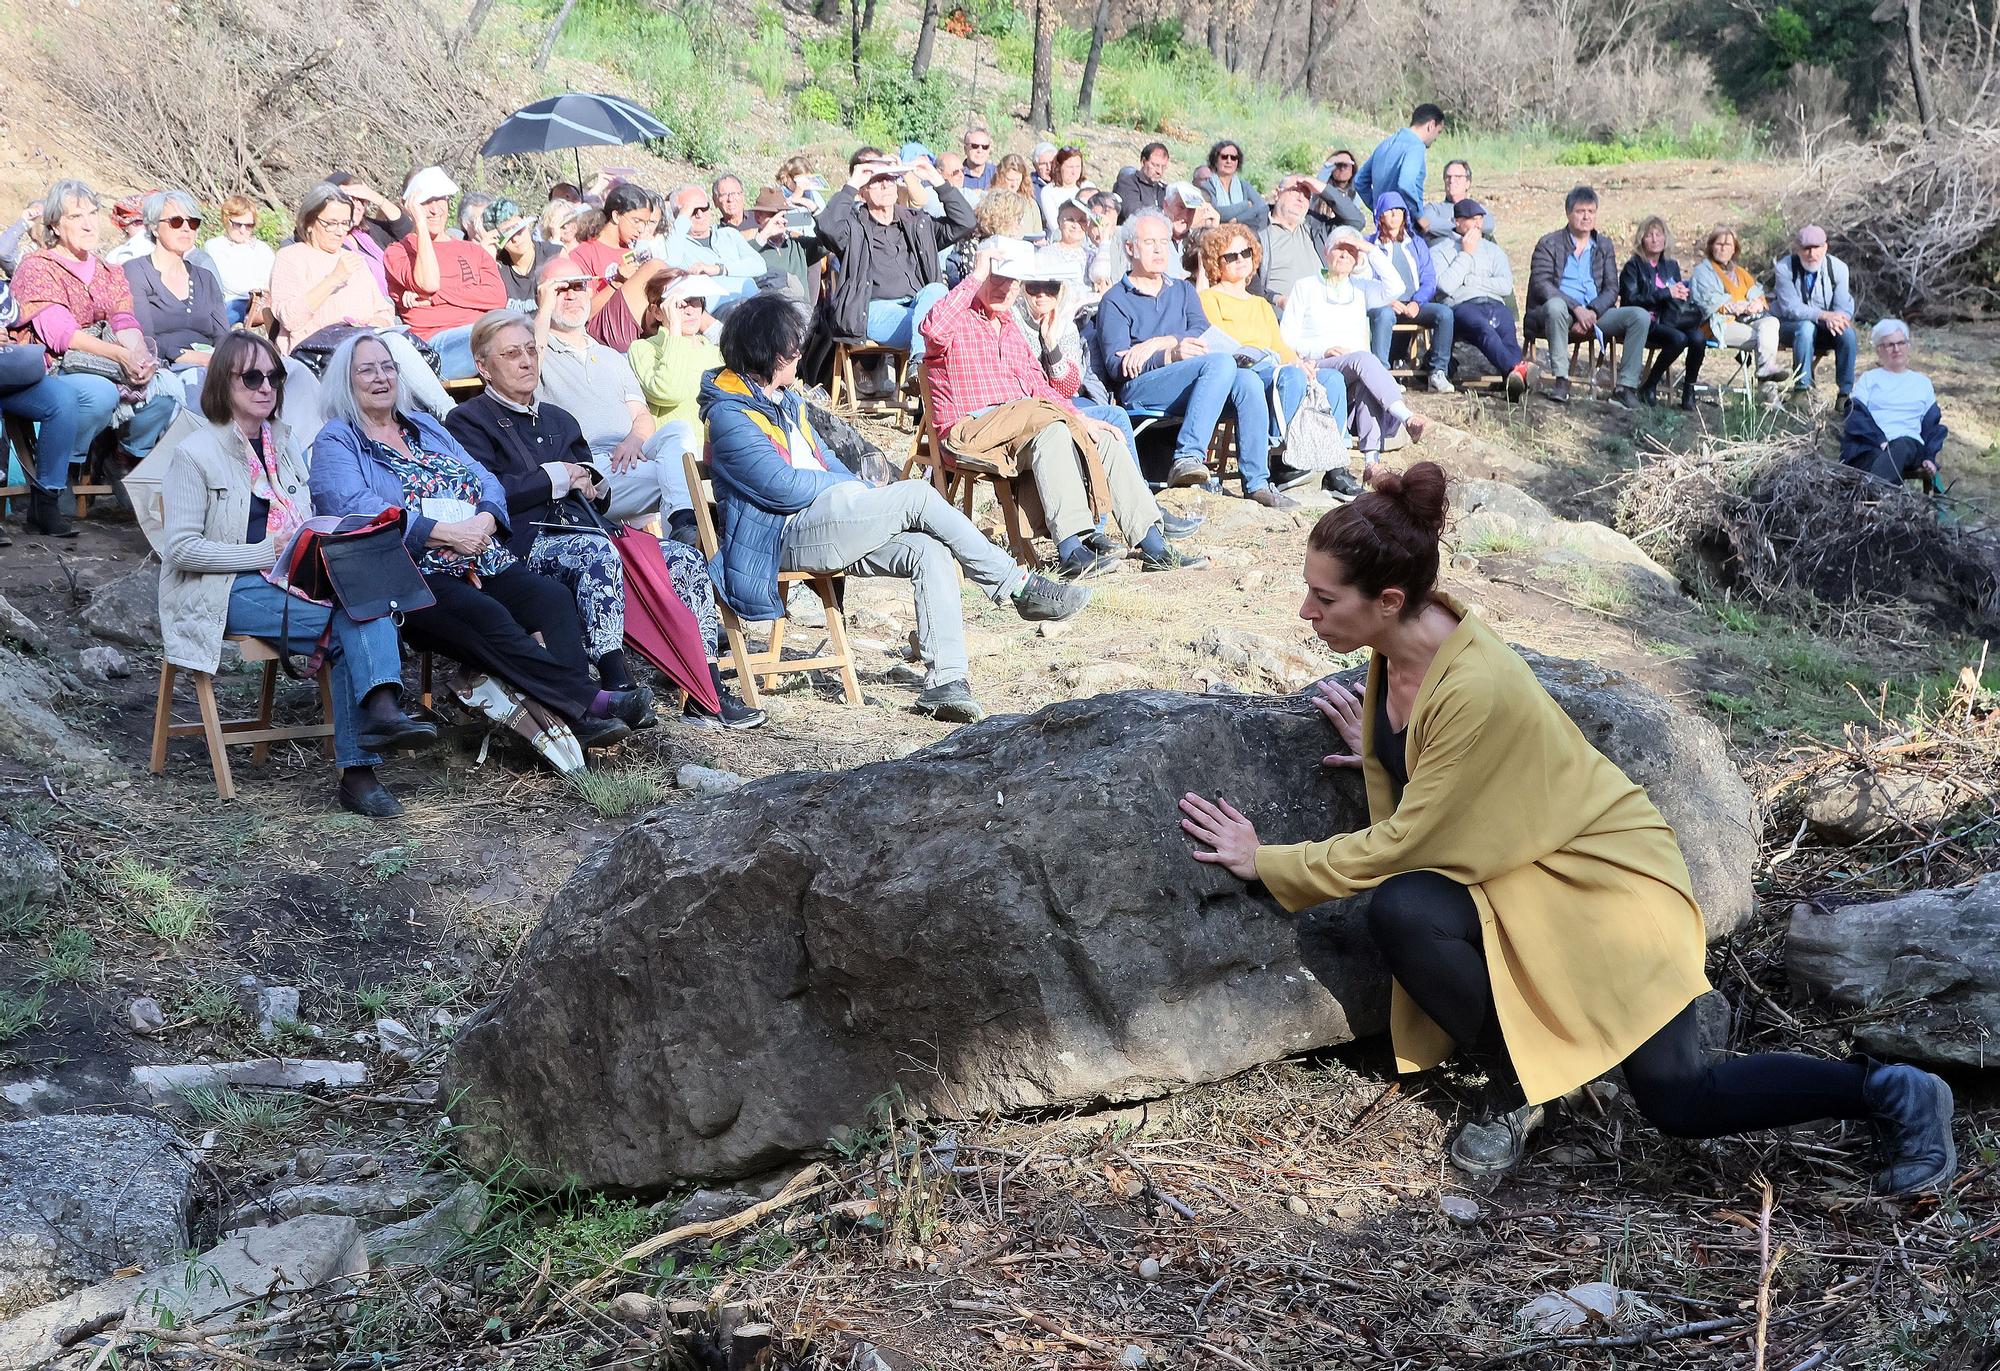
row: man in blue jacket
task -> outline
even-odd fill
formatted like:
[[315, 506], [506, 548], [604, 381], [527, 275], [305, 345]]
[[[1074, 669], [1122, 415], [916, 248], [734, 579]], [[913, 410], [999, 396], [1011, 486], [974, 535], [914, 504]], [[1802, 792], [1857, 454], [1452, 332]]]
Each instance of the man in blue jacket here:
[[[1360, 203], [1370, 206], [1383, 192], [1396, 191], [1412, 206], [1423, 206], [1428, 149], [1442, 132], [1445, 120], [1442, 110], [1436, 104], [1424, 103], [1416, 106], [1409, 126], [1377, 144], [1354, 178], [1353, 193]], [[1417, 230], [1422, 233], [1427, 227], [1420, 222]]]
[[818, 437], [794, 386], [808, 327], [803, 309], [780, 294], [765, 291], [742, 302], [723, 323], [720, 346], [725, 366], [704, 377], [698, 405], [709, 434], [710, 469], [720, 521], [720, 550], [709, 566], [717, 596], [745, 621], [770, 622], [784, 615], [778, 576], [780, 569], [910, 578], [915, 595], [918, 645], [929, 674], [915, 707], [947, 722], [978, 722], [987, 713], [971, 694], [957, 568], [996, 605], [1011, 605], [1024, 620], [1064, 620], [1083, 609], [1092, 591], [1017, 566], [926, 481], [908, 480], [877, 488], [856, 477]]
[[1777, 259], [1770, 310], [1779, 320], [1796, 362], [1795, 393], [1812, 389], [1815, 359], [1819, 352], [1832, 351], [1835, 356], [1839, 411], [1845, 411], [1854, 388], [1859, 340], [1854, 326], [1855, 308], [1847, 265], [1829, 252], [1826, 231], [1818, 225], [1805, 225], [1797, 234], [1794, 251]]

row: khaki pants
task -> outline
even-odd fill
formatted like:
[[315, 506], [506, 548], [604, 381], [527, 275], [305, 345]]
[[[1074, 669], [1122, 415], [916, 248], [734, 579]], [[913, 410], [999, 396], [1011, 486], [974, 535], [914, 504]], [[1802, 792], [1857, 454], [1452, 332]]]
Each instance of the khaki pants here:
[[[1051, 423], [1038, 434], [1020, 460], [1034, 480], [1050, 535], [1058, 541], [1090, 532], [1094, 527], [1082, 458], [1065, 423]], [[1102, 430], [1098, 436], [1098, 459], [1107, 474], [1113, 515], [1127, 544], [1136, 546], [1151, 529], [1161, 524], [1161, 512], [1120, 435]]]
[[1727, 349], [1741, 349], [1754, 343], [1757, 369], [1762, 372], [1775, 366], [1780, 332], [1777, 317], [1768, 315], [1751, 323], [1717, 317], [1712, 322], [1718, 343]]

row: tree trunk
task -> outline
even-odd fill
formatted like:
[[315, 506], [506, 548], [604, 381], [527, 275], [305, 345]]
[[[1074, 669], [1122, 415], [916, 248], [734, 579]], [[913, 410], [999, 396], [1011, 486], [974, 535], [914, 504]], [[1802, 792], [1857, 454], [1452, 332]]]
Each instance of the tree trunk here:
[[1262, 79], [1281, 82], [1282, 78], [1274, 69], [1272, 64], [1275, 55], [1278, 36], [1282, 27], [1289, 0], [1274, 0], [1267, 37], [1258, 69], [1258, 74]]
[[1305, 50], [1308, 55], [1298, 84], [1300, 89], [1310, 97], [1312, 93], [1314, 70], [1310, 54], [1317, 51], [1320, 43], [1321, 19], [1319, 0], [1306, 0], [1308, 13], [1307, 32]]
[[454, 34], [447, 44], [447, 57], [456, 60], [464, 49], [472, 43], [491, 10], [495, 0], [477, 0], [462, 26]]
[[872, 30], [876, 11], [876, 0], [866, 0], [863, 16], [863, 31]]
[[1909, 63], [1920, 123], [1927, 139], [1936, 137], [1936, 114], [1922, 52], [1920, 21], [1920, 0], [1905, 0], [1905, 30]]
[[538, 70], [543, 69], [551, 56], [569, 17], [576, 6], [578, 0], [563, 0], [560, 10], [547, 30], [533, 62], [533, 69]]
[[919, 81], [923, 80], [927, 74], [932, 60], [936, 31], [940, 16], [942, 0], [925, 0], [920, 29], [912, 64], [912, 78]]
[[863, 30], [862, 17], [862, 0], [849, 0], [850, 34], [850, 55], [852, 78], [858, 90], [861, 83], [861, 43]]
[[1031, 82], [1031, 96], [1028, 120], [1031, 130], [1048, 132], [1053, 126], [1052, 90], [1053, 60], [1053, 39], [1057, 18], [1052, 0], [1036, 0], [1034, 11], [1035, 28]]
[[1094, 95], [1094, 86], [1111, 18], [1111, 0], [1097, 0], [1090, 47], [1081, 80], [1078, 99], [1078, 115], [1080, 119], [1089, 119]]
[[837, 22], [841, 16], [841, 0], [816, 0], [816, 5], [812, 16], [820, 22], [829, 24]]
[[1310, 24], [1306, 60], [1306, 80], [1309, 85], [1312, 76], [1316, 71], [1325, 47], [1333, 40], [1339, 30], [1337, 4], [1329, 7], [1330, 11], [1322, 23], [1319, 19], [1319, 5], [1313, 2], [1312, 7], [1314, 22]]

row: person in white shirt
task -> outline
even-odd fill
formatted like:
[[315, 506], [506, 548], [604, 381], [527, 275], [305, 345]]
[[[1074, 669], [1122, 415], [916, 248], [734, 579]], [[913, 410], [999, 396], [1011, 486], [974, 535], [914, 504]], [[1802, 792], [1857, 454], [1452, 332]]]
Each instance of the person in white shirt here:
[[1304, 363], [1320, 371], [1336, 371], [1343, 379], [1347, 399], [1349, 428], [1367, 468], [1379, 461], [1384, 442], [1399, 431], [1407, 431], [1412, 442], [1421, 440], [1427, 420], [1409, 409], [1387, 367], [1370, 351], [1370, 283], [1355, 279], [1356, 268], [1372, 250], [1360, 232], [1341, 226], [1329, 235], [1326, 246], [1326, 274], [1294, 283], [1280, 322], [1280, 334]]
[[1858, 378], [1843, 426], [1841, 461], [1894, 486], [1906, 479], [1918, 479], [1934, 493], [1942, 493], [1938, 460], [1946, 434], [1933, 384], [1925, 374], [1910, 369], [1911, 337], [1908, 326], [1898, 318], [1886, 318], [1877, 323], [1871, 333], [1879, 365]]
[[255, 204], [243, 195], [233, 195], [224, 200], [220, 208], [224, 233], [209, 239], [203, 247], [222, 285], [226, 315], [231, 326], [244, 323], [253, 293], [268, 292], [275, 255], [274, 248], [256, 237], [257, 217]]

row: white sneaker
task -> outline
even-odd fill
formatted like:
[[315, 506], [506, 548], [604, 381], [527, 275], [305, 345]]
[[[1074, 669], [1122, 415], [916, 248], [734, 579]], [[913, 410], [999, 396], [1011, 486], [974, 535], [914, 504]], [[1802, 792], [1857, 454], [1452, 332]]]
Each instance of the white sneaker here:
[[1429, 378], [1428, 388], [1432, 393], [1447, 394], [1455, 393], [1457, 389], [1444, 372], [1432, 372]]

